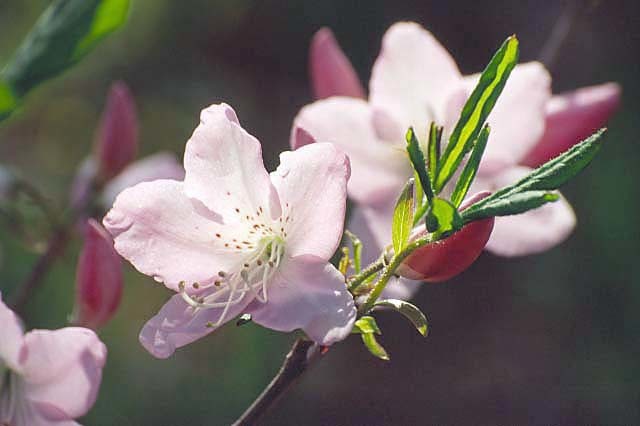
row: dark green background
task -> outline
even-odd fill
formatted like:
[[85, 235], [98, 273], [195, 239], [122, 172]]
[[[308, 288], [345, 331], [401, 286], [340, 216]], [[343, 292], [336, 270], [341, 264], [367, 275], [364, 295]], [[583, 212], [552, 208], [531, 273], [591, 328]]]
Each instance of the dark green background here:
[[[624, 85], [623, 108], [611, 123], [605, 146], [592, 166], [563, 191], [578, 213], [578, 229], [567, 242], [542, 255], [512, 260], [485, 255], [466, 273], [449, 283], [424, 287], [416, 300], [431, 319], [432, 333], [425, 341], [398, 316], [381, 313], [382, 341], [392, 356], [390, 364], [371, 358], [356, 337], [336, 346], [265, 421], [270, 425], [636, 424], [640, 423], [640, 289], [638, 285], [638, 163], [640, 50], [639, 9], [636, 1], [605, 1], [577, 22], [553, 69], [555, 92], [612, 80]], [[415, 20], [426, 26], [448, 47], [465, 73], [480, 71], [507, 34], [518, 33], [524, 62], [536, 58], [564, 4], [559, 1], [417, 1], [133, 0], [132, 14], [124, 29], [111, 37], [76, 68], [28, 95], [23, 109], [0, 127], [0, 163], [14, 165], [61, 205], [77, 165], [89, 151], [108, 85], [117, 78], [128, 82], [137, 100], [141, 122], [141, 150], [144, 155], [166, 148], [179, 155], [198, 120], [200, 108], [223, 100], [235, 108], [244, 126], [263, 142], [267, 167], [275, 168], [278, 153], [288, 147], [289, 126], [299, 107], [311, 101], [306, 69], [308, 41], [322, 25], [331, 26], [365, 83], [385, 29], [399, 19]], [[229, 423], [248, 405], [275, 372], [293, 337], [250, 325], [239, 329], [232, 325], [184, 349], [168, 360], [155, 360], [138, 344], [137, 333], [144, 322], [160, 307], [170, 293], [128, 267], [124, 300], [116, 319], [100, 332], [110, 351], [99, 401], [83, 422], [87, 426], [136, 425], [219, 425]], [[27, 323], [32, 327], [62, 327], [72, 306], [77, 241], [29, 305]], [[48, 2], [42, 0], [0, 0], [0, 63], [5, 61]], [[35, 257], [1, 229], [0, 288], [6, 294], [25, 277]]]

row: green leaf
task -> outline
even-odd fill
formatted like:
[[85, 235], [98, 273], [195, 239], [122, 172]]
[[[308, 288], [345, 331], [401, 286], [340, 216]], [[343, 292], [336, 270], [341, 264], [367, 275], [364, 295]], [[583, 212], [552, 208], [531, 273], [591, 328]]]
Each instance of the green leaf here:
[[374, 318], [370, 316], [364, 316], [355, 321], [354, 326], [354, 333], [365, 334], [382, 334]]
[[426, 317], [418, 307], [408, 302], [395, 299], [378, 300], [374, 305], [374, 309], [392, 309], [404, 315], [415, 327], [420, 334], [426, 337], [428, 333], [428, 321]]
[[413, 226], [413, 221], [415, 205], [414, 190], [414, 180], [410, 179], [405, 186], [395, 206], [392, 223], [392, 241], [395, 254], [398, 253], [407, 245]]
[[[425, 200], [424, 191], [418, 175], [414, 170], [415, 195], [416, 199], [416, 211], [419, 211], [425, 204]], [[415, 216], [414, 219], [415, 221]]]
[[0, 80], [0, 121], [4, 120], [4, 119], [10, 115], [13, 110], [17, 107], [18, 102], [10, 86]]
[[470, 187], [475, 177], [481, 161], [488, 139], [490, 132], [490, 127], [486, 123], [474, 145], [473, 150], [459, 178], [452, 195], [451, 200], [454, 206], [459, 207], [464, 198], [467, 194]]
[[417, 138], [412, 127], [410, 127], [406, 134], [406, 140], [407, 144], [406, 149], [413, 167], [419, 178], [421, 185], [429, 203], [433, 200], [434, 195], [428, 171], [427, 172], [425, 158]]
[[[541, 191], [545, 192], [555, 190], [582, 171], [593, 159], [601, 147], [603, 134], [606, 129], [602, 129], [597, 132], [579, 144], [575, 145], [569, 150], [544, 164], [516, 183], [500, 190], [464, 210], [465, 218], [476, 217], [476, 210], [484, 210], [487, 205], [495, 203], [496, 200], [507, 199], [515, 194], [533, 191]], [[467, 223], [470, 219], [465, 219]]]
[[493, 200], [491, 203], [485, 204], [480, 208], [470, 211], [466, 210], [462, 212], [462, 219], [465, 224], [476, 220], [491, 217], [513, 215], [520, 214], [539, 207], [547, 203], [559, 200], [559, 195], [555, 193], [543, 191], [525, 191], [525, 192], [509, 194], [503, 197]]
[[2, 72], [2, 80], [9, 84], [19, 96], [23, 96], [31, 89], [45, 80], [53, 77], [75, 64], [93, 48], [100, 40], [123, 24], [129, 8], [129, 0], [54, 0], [41, 16]]
[[515, 36], [510, 36], [502, 45], [495, 54], [481, 75], [478, 83], [463, 108], [460, 118], [451, 135], [447, 146], [439, 163], [438, 176], [434, 186], [436, 193], [440, 192], [455, 172], [465, 155], [471, 148], [488, 116], [496, 102], [506, 83], [509, 76], [519, 57], [518, 41]]
[[426, 227], [429, 232], [437, 232], [441, 234], [456, 231], [462, 227], [462, 220], [455, 206], [448, 201], [440, 198], [434, 198], [432, 203], [429, 208], [426, 215]]
[[370, 353], [378, 358], [386, 361], [390, 360], [389, 356], [385, 349], [378, 342], [374, 334], [363, 334], [361, 335], [363, 343]]
[[441, 145], [441, 140], [443, 129], [443, 127], [438, 127], [433, 121], [430, 126], [429, 134], [428, 147], [428, 165], [430, 173], [431, 181], [435, 183], [439, 166], [439, 161]]
[[349, 248], [347, 247], [342, 247], [342, 256], [339, 261], [338, 265], [338, 269], [340, 273], [346, 276], [347, 271], [350, 263], [350, 257]]

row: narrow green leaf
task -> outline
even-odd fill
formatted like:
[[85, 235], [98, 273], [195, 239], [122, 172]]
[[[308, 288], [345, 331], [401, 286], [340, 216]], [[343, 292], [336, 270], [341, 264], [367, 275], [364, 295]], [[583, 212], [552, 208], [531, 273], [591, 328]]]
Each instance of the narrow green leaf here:
[[518, 42], [516, 36], [510, 36], [502, 45], [494, 55], [481, 75], [478, 83], [464, 106], [459, 120], [452, 133], [447, 146], [439, 163], [438, 177], [434, 184], [435, 189], [438, 194], [454, 174], [465, 155], [471, 148], [481, 129], [503, 89], [512, 70], [517, 62], [519, 53]]
[[[424, 191], [418, 175], [414, 170], [415, 195], [416, 205], [416, 211], [418, 211], [422, 208], [425, 203], [425, 200]], [[415, 216], [414, 219], [415, 221]]]
[[488, 139], [490, 132], [490, 128], [488, 124], [485, 124], [479, 135], [467, 162], [459, 178], [452, 195], [451, 200], [454, 206], [459, 207], [464, 198], [467, 194], [470, 187], [475, 177], [481, 161]]
[[414, 180], [410, 179], [405, 186], [395, 206], [392, 223], [392, 240], [394, 251], [395, 253], [399, 253], [406, 245], [409, 239], [413, 225], [413, 221], [415, 205], [414, 190]]
[[436, 181], [439, 164], [440, 148], [443, 127], [438, 127], [433, 121], [430, 126], [429, 135], [428, 145], [427, 149], [428, 153], [428, 164], [430, 175], [431, 181], [434, 182]]
[[428, 321], [426, 317], [418, 307], [408, 302], [395, 299], [378, 300], [374, 305], [374, 309], [392, 309], [404, 315], [415, 327], [420, 334], [426, 337], [428, 333]]
[[389, 356], [385, 349], [378, 342], [374, 334], [363, 334], [361, 335], [364, 345], [368, 349], [370, 353], [378, 358], [386, 361], [390, 360]]
[[515, 194], [532, 191], [551, 191], [556, 190], [583, 170], [593, 159], [601, 147], [603, 134], [606, 129], [602, 129], [597, 132], [582, 142], [574, 146], [564, 153], [544, 164], [516, 183], [498, 191], [466, 209], [464, 213], [464, 217], [475, 217], [475, 210], [480, 210], [500, 199], [505, 199]]
[[374, 318], [370, 316], [364, 316], [355, 321], [354, 326], [354, 333], [365, 334], [382, 334]]
[[4, 119], [10, 115], [12, 111], [16, 108], [18, 103], [13, 91], [9, 85], [0, 80], [0, 121], [4, 120]]
[[426, 215], [426, 227], [429, 232], [445, 233], [455, 231], [462, 227], [462, 220], [455, 206], [448, 201], [440, 198], [434, 198], [432, 203], [429, 208]]
[[425, 158], [417, 138], [412, 127], [410, 127], [406, 134], [406, 140], [407, 144], [406, 149], [413, 167], [419, 178], [421, 185], [429, 203], [433, 200], [434, 195], [428, 171], [427, 172]]
[[45, 80], [55, 76], [73, 65], [91, 50], [101, 39], [121, 25], [125, 20], [129, 5], [129, 0], [54, 0], [41, 16], [2, 72], [2, 79], [9, 84], [19, 96], [23, 96], [31, 89]]
[[559, 199], [559, 195], [555, 193], [544, 191], [524, 191], [526, 192], [515, 193], [496, 199], [491, 202], [471, 211], [466, 210], [461, 213], [464, 224], [477, 220], [490, 217], [514, 215], [523, 213], [527, 211], [532, 210], [550, 202], [554, 202]]

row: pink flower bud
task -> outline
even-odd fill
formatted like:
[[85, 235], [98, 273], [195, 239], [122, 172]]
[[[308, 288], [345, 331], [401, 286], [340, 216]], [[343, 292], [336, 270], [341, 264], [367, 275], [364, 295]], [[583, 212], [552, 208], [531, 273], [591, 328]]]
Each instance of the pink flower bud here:
[[310, 48], [310, 56], [309, 60], [310, 74], [314, 94], [317, 99], [321, 99], [333, 96], [343, 96], [361, 98], [365, 98], [365, 92], [359, 79], [352, 65], [341, 49], [330, 29], [326, 28], [321, 28], [313, 37]]
[[121, 259], [113, 247], [113, 241], [104, 228], [93, 219], [88, 219], [85, 229], [85, 242], [78, 261], [76, 275], [76, 306], [74, 324], [81, 326], [96, 329], [107, 323], [118, 308], [122, 296], [123, 282]]
[[571, 92], [555, 96], [547, 103], [546, 124], [545, 133], [541, 139], [526, 157], [522, 164], [532, 167], [536, 167], [555, 157], [587, 137], [606, 124], [610, 118], [620, 105], [620, 96], [621, 90], [619, 85], [615, 83], [607, 83], [601, 85], [582, 88]]
[[116, 175], [136, 157], [138, 136], [137, 119], [134, 101], [129, 90], [123, 82], [116, 82], [111, 87], [105, 108], [103, 112], [95, 143], [95, 153], [99, 168], [99, 175], [102, 180], [108, 180]]
[[[457, 275], [467, 269], [480, 255], [488, 241], [494, 226], [494, 218], [488, 218], [467, 224], [461, 229], [445, 239], [419, 248], [406, 258], [397, 271], [400, 276], [410, 279], [431, 282], [440, 282], [445, 281]], [[484, 191], [469, 198], [464, 204], [468, 206], [489, 195], [489, 191]], [[422, 235], [427, 231], [423, 230], [420, 234], [415, 235], [414, 239]]]

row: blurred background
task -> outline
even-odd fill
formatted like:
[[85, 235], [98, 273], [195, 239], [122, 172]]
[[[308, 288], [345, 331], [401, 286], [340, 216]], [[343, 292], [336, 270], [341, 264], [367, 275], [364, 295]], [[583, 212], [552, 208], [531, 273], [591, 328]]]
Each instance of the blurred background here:
[[[430, 318], [432, 334], [424, 340], [398, 315], [380, 313], [381, 340], [393, 359], [386, 363], [370, 356], [356, 337], [336, 346], [267, 417], [265, 425], [596, 424], [640, 424], [640, 303], [639, 268], [640, 230], [638, 192], [633, 186], [640, 180], [638, 136], [640, 132], [640, 5], [636, 0], [602, 2], [577, 20], [552, 68], [554, 92], [612, 80], [623, 85], [623, 108], [611, 122], [605, 145], [592, 166], [563, 191], [575, 208], [580, 225], [567, 242], [541, 255], [508, 260], [484, 254], [471, 269], [447, 284], [423, 286], [415, 301]], [[136, 99], [141, 125], [141, 156], [166, 149], [181, 157], [185, 143], [198, 122], [199, 110], [211, 103], [225, 101], [235, 108], [244, 126], [262, 141], [268, 170], [277, 166], [279, 152], [288, 148], [289, 125], [300, 107], [312, 100], [307, 73], [308, 44], [314, 32], [324, 25], [330, 27], [366, 83], [384, 31], [397, 20], [414, 20], [424, 25], [448, 48], [465, 74], [480, 71], [505, 37], [516, 32], [521, 42], [521, 60], [535, 60], [567, 3], [560, 1], [479, 1], [369, 0], [365, 1], [133, 0], [129, 22], [72, 70], [30, 93], [22, 110], [0, 126], [0, 162], [15, 166], [48, 196], [63, 206], [77, 165], [88, 154], [109, 85], [116, 79], [128, 83]], [[169, 360], [155, 360], [138, 344], [137, 335], [143, 323], [157, 311], [170, 293], [127, 266], [125, 294], [119, 313], [100, 333], [110, 351], [98, 403], [82, 423], [89, 426], [132, 425], [223, 425], [231, 422], [245, 409], [276, 372], [294, 337], [250, 325], [239, 328], [232, 325], [179, 351]], [[26, 318], [29, 327], [57, 328], [64, 326], [73, 304], [74, 273], [79, 243], [75, 241], [28, 306]], [[0, 0], [0, 63], [4, 63], [48, 3], [42, 0]], [[0, 290], [7, 295], [25, 278], [36, 257], [4, 228], [0, 229]]]

